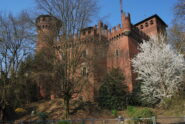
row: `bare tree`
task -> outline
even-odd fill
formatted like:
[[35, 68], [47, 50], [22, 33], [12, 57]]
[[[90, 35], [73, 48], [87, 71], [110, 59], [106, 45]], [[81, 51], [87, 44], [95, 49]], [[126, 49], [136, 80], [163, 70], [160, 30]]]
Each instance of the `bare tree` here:
[[[4, 119], [5, 115], [5, 111], [7, 108], [7, 106], [9, 106], [13, 103], [12, 96], [11, 96], [16, 89], [13, 87], [17, 85], [16, 84], [17, 72], [19, 68], [20, 64], [30, 52], [32, 52], [31, 48], [33, 48], [32, 44], [30, 42], [32, 39], [33, 30], [31, 30], [33, 26], [30, 22], [30, 18], [26, 12], [22, 12], [19, 16], [16, 17], [11, 14], [7, 15], [0, 15], [0, 40], [1, 38], [0, 45], [0, 76], [1, 81], [0, 86], [1, 93], [0, 94], [1, 99], [0, 101], [1, 119]], [[11, 92], [13, 93], [11, 95], [10, 91]]]
[[180, 53], [185, 54], [185, 25], [184, 21], [185, 17], [185, 0], [178, 0], [174, 6], [174, 19], [172, 25], [173, 23], [172, 27], [169, 28], [168, 33], [168, 41], [173, 44], [173, 45]]
[[66, 35], [67, 36], [78, 33], [80, 30], [89, 24], [89, 23], [94, 15], [95, 15], [97, 11], [97, 7], [96, 0], [36, 0], [36, 2], [38, 6], [43, 12], [56, 17], [62, 21], [63, 23], [62, 30], [61, 28], [61, 33]]
[[179, 51], [177, 52], [181, 52], [180, 53], [185, 55], [185, 32], [184, 34], [182, 25], [178, 24], [179, 23], [174, 23], [172, 27], [168, 30], [168, 39], [169, 39], [168, 41]]
[[36, 0], [36, 2], [38, 6], [42, 11], [43, 12], [55, 17], [57, 17], [62, 22], [62, 26], [58, 35], [58, 39], [54, 46], [58, 46], [55, 49], [57, 58], [56, 56], [54, 63], [53, 64], [54, 69], [53, 70], [53, 79], [54, 79], [53, 83], [55, 83], [53, 87], [58, 93], [64, 101], [65, 113], [66, 120], [69, 116], [69, 110], [70, 100], [78, 94], [80, 93], [85, 82], [87, 82], [87, 76], [85, 79], [81, 72], [81, 69], [84, 63], [83, 53], [85, 49], [85, 47], [82, 42], [80, 35], [81, 32], [80, 32], [82, 28], [86, 27], [90, 22], [97, 10], [97, 5], [95, 0]]
[[[65, 114], [65, 118], [66, 120], [69, 116], [70, 102], [73, 98], [78, 97], [78, 96], [81, 92], [83, 87], [88, 81], [88, 75], [84, 74], [82, 74], [82, 67], [84, 63], [83, 59], [86, 59], [84, 58], [83, 57], [83, 49], [82, 45], [71, 45], [71, 47], [69, 48], [65, 48], [58, 50], [57, 51], [57, 52], [60, 57], [61, 58], [57, 59], [54, 66], [55, 66], [54, 72], [55, 80], [56, 84], [57, 84], [55, 88], [58, 88], [58, 93], [64, 101]], [[61, 46], [65, 46], [70, 44], [64, 44]]]
[[179, 23], [183, 28], [183, 31], [185, 31], [185, 21], [184, 23], [185, 17], [185, 0], [177, 0], [177, 2], [174, 7], [174, 9], [175, 21]]
[[175, 10], [175, 15], [183, 19], [185, 19], [185, 0], [178, 0], [174, 8]]

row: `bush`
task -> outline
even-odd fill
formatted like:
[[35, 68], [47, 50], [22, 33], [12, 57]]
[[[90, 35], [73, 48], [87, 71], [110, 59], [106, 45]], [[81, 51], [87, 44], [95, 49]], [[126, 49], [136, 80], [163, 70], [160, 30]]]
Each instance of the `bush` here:
[[121, 110], [125, 108], [126, 104], [126, 100], [127, 88], [126, 84], [122, 83], [124, 82], [124, 78], [123, 74], [119, 68], [114, 68], [108, 73], [107, 73], [102, 82], [102, 84], [99, 90], [99, 96], [97, 100], [100, 107], [106, 109], [112, 110], [113, 109]]
[[128, 106], [127, 108], [127, 112], [130, 117], [132, 117], [134, 114], [135, 113], [137, 112], [137, 108], [133, 106]]
[[149, 109], [147, 108], [137, 108], [133, 106], [128, 106], [127, 108], [127, 112], [129, 116], [130, 117], [136, 119], [138, 119], [138, 120], [133, 121], [137, 123], [138, 122], [143, 122], [152, 123], [152, 120], [139, 120], [140, 117], [141, 118], [150, 118], [156, 115]]
[[171, 97], [173, 98], [169, 98], [163, 99], [163, 101], [157, 106], [160, 108], [167, 110], [175, 110], [176, 112], [175, 111], [176, 114], [180, 112], [181, 113], [182, 113], [182, 109], [184, 109], [185, 108], [184, 104], [185, 100], [184, 101], [185, 97], [183, 94], [178, 94], [178, 95]]
[[40, 112], [36, 115], [38, 116], [40, 120], [46, 120], [48, 118], [48, 114], [44, 112]]
[[117, 116], [118, 111], [114, 109], [114, 110], [111, 111], [111, 112], [114, 117], [118, 117]]
[[70, 121], [64, 120], [60, 121], [59, 120], [58, 124], [70, 124]]
[[154, 114], [151, 110], [147, 108], [144, 108], [139, 110], [135, 113], [135, 117], [140, 118], [148, 118], [154, 116]]

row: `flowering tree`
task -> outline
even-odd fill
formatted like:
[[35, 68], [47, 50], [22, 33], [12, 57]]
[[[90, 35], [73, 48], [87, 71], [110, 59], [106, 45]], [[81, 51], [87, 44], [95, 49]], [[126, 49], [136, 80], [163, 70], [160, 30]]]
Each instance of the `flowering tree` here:
[[176, 92], [178, 92], [183, 84], [182, 82], [183, 78], [183, 73], [185, 70], [185, 62], [183, 56], [184, 55], [179, 54], [166, 43], [166, 38], [161, 36], [157, 38], [153, 38], [149, 41], [145, 41], [141, 44], [139, 46], [140, 53], [134, 58], [132, 60], [134, 71], [138, 74], [138, 78], [136, 79], [141, 82], [140, 91], [141, 89], [140, 95], [142, 103], [146, 105], [151, 104], [155, 104], [158, 102], [162, 102], [163, 99], [172, 97]]

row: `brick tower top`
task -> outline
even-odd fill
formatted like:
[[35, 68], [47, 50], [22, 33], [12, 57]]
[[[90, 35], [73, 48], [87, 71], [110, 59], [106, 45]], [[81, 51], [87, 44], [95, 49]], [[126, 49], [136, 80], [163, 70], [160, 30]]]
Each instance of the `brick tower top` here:
[[48, 31], [53, 31], [58, 32], [60, 28], [62, 25], [61, 21], [55, 17], [50, 15], [39, 15], [41, 16], [37, 17], [36, 22], [36, 24], [38, 32], [41, 31], [47, 32]]
[[38, 35], [37, 47], [37, 51], [45, 46], [45, 42], [46, 43], [50, 42], [51, 43], [55, 41], [56, 40], [59, 33], [59, 31], [62, 25], [62, 22], [60, 20], [53, 16], [49, 15], [40, 15], [40, 16], [36, 18], [36, 24]]
[[154, 15], [149, 17], [135, 24], [134, 26], [137, 27], [137, 28], [145, 33], [150, 36], [157, 36], [161, 34], [166, 35], [166, 27], [168, 27], [168, 25], [156, 14]]

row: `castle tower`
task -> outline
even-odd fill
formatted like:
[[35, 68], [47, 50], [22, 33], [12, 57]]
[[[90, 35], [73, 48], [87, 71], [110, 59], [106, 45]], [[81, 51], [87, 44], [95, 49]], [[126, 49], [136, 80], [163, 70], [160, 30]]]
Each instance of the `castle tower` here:
[[56, 17], [49, 15], [39, 15], [41, 16], [37, 17], [36, 21], [36, 25], [38, 34], [38, 39], [37, 43], [36, 47], [37, 46], [36, 50], [38, 51], [46, 45], [46, 43], [52, 43], [56, 40], [59, 33], [60, 28], [62, 25], [61, 21], [56, 18]]
[[122, 21], [123, 31], [124, 35], [128, 36], [130, 34], [131, 30], [131, 25], [130, 14], [128, 13], [129, 14], [125, 14], [124, 12], [120, 13], [123, 15], [121, 15]]
[[154, 15], [149, 17], [141, 21], [134, 25], [135, 26], [140, 30], [145, 33], [149, 36], [151, 37], [160, 35], [163, 34], [161, 35], [166, 35], [166, 28], [169, 26], [156, 14]]
[[[57, 18], [50, 15], [39, 15], [41, 16], [37, 17], [36, 21], [37, 33], [38, 33], [37, 37], [36, 50], [36, 51], [38, 54], [40, 50], [41, 52], [41, 49], [47, 47], [49, 45], [53, 45], [54, 41], [56, 41], [57, 37], [58, 36], [61, 25], [61, 21], [57, 19]], [[38, 86], [40, 89], [40, 96], [45, 98], [50, 94], [47, 94], [45, 85], [41, 84], [38, 84]]]

